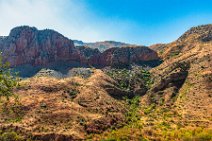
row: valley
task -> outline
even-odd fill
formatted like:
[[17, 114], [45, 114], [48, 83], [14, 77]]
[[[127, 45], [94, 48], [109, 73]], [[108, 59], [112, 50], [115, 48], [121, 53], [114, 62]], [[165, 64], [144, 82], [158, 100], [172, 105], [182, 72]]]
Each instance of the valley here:
[[[70, 141], [74, 140], [107, 141], [120, 141], [124, 140], [141, 141], [168, 141], [172, 140], [181, 141], [212, 141], [212, 135], [212, 25], [209, 24], [193, 27], [176, 40], [167, 44], [157, 44], [150, 46], [132, 45], [124, 43], [108, 41], [93, 43], [84, 43], [80, 41], [74, 41], [53, 30], [48, 29], [40, 30], [34, 27], [22, 26], [12, 29], [9, 35], [5, 37], [0, 37], [0, 49], [3, 64], [9, 62], [12, 76], [17, 71], [18, 85], [12, 88], [13, 94], [8, 101], [3, 92], [0, 93], [0, 140], [5, 141]], [[1, 85], [9, 86], [5, 82], [1, 80]], [[6, 71], [1, 66], [2, 72]], [[100, 43], [104, 43], [104, 48]]]

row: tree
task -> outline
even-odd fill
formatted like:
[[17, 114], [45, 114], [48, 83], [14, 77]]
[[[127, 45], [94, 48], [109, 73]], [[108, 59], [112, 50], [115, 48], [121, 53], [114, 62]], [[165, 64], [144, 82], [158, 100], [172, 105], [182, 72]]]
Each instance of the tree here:
[[13, 90], [18, 84], [16, 76], [12, 75], [11, 69], [8, 67], [10, 66], [9, 63], [3, 63], [2, 58], [2, 57], [0, 57], [0, 101], [2, 97], [6, 98], [7, 101], [9, 101], [9, 98], [12, 96], [14, 96]]

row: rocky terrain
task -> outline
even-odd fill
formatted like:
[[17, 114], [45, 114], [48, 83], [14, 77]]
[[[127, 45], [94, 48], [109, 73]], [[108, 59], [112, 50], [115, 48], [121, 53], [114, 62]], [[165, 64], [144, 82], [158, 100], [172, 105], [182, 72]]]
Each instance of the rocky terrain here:
[[148, 94], [150, 102], [155, 102], [162, 101], [166, 104], [174, 105], [178, 108], [178, 111], [183, 110], [183, 116], [187, 118], [198, 120], [202, 120], [210, 118], [212, 115], [212, 110], [211, 104], [212, 100], [211, 96], [212, 92], [210, 88], [212, 85], [212, 48], [212, 36], [211, 38], [212, 25], [206, 25], [192, 28], [189, 30], [177, 40], [169, 44], [163, 46], [162, 50], [163, 50], [162, 56], [164, 60], [163, 64], [151, 70], [151, 72], [155, 78], [155, 82], [152, 88]]
[[[3, 58], [11, 62], [11, 64], [19, 67], [30, 64], [34, 68], [37, 66], [36, 61], [42, 53], [40, 51], [46, 52], [61, 48], [68, 48], [70, 54], [62, 60], [61, 52], [54, 51], [55, 58], [44, 57], [45, 63], [37, 63], [42, 67], [46, 67], [58, 60], [60, 65], [63, 70], [63, 62], [77, 62], [81, 68], [66, 67], [67, 71], [65, 74], [53, 69], [39, 69], [36, 76], [21, 80], [18, 87], [13, 90], [16, 96], [6, 103], [0, 102], [0, 140], [23, 141], [26, 139], [34, 141], [46, 141], [50, 140], [57, 141], [88, 140], [130, 140], [134, 141], [145, 140], [161, 141], [165, 140], [188, 141], [211, 141], [212, 139], [212, 74], [212, 24], [192, 28], [175, 41], [167, 44], [157, 44], [149, 47], [141, 46], [129, 46], [121, 48], [110, 48], [101, 53], [98, 49], [89, 48], [85, 46], [75, 47], [70, 39], [64, 37], [58, 33], [53, 32], [64, 40], [56, 42], [50, 39], [51, 35], [47, 34], [48, 41], [44, 40], [43, 46], [39, 42], [37, 35], [42, 34], [37, 29], [26, 27], [19, 27], [15, 34], [22, 29], [18, 37], [13, 35], [13, 29], [9, 36], [0, 38], [0, 47], [2, 51]], [[39, 49], [38, 54], [31, 58], [26, 53], [31, 50], [31, 45]], [[33, 42], [29, 41], [34, 30], [36, 31], [36, 37], [33, 33]], [[16, 57], [15, 61], [9, 60], [12, 56]], [[21, 47], [25, 52], [18, 52]], [[48, 50], [44, 46], [50, 44]], [[51, 44], [56, 45], [52, 50]], [[22, 61], [21, 57], [28, 58]], [[64, 49], [64, 54], [66, 56], [66, 49]], [[19, 58], [19, 63], [15, 62]], [[67, 47], [65, 43], [69, 44]]]
[[[72, 77], [59, 80], [52, 77], [44, 77], [42, 76], [28, 79], [20, 82], [20, 87], [15, 92], [20, 98], [21, 105], [17, 105], [11, 101], [10, 106], [14, 108], [12, 112], [8, 113], [1, 111], [0, 119], [1, 128], [13, 129], [14, 127], [17, 132], [24, 132], [32, 134], [32, 139], [41, 140], [47, 140], [54, 139], [63, 141], [64, 140], [77, 140], [84, 139], [87, 133], [100, 133], [112, 126], [122, 126], [126, 120], [124, 115], [127, 110], [123, 103], [110, 95], [116, 95], [112, 90], [110, 94], [104, 89], [113, 87], [114, 91], [122, 91], [117, 89], [110, 85], [116, 85], [116, 82], [99, 70], [94, 70], [93, 75], [86, 79], [83, 79], [79, 77]], [[12, 125], [6, 123], [12, 123]]]

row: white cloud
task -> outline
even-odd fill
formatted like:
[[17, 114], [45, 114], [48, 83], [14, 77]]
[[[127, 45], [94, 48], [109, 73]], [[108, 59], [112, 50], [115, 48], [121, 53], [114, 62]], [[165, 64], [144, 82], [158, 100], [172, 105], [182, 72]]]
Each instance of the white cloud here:
[[87, 8], [85, 4], [77, 0], [0, 0], [0, 35], [8, 35], [10, 30], [14, 27], [21, 25], [25, 25], [34, 26], [40, 29], [48, 28], [53, 29], [59, 32], [72, 39], [77, 39], [87, 41], [111, 40], [111, 39], [121, 41], [129, 41], [129, 35], [133, 28], [134, 24], [129, 21], [123, 21], [115, 18], [107, 19], [99, 17], [88, 8]]
[[[1, 34], [8, 34], [9, 30], [15, 26], [24, 25], [36, 26], [40, 28], [44, 28], [50, 26], [54, 24], [60, 24], [55, 14], [57, 14], [57, 9], [51, 8], [51, 5], [48, 5], [45, 0], [43, 1], [20, 0], [19, 0], [1, 0], [0, 5], [0, 17], [1, 21], [0, 24], [1, 29], [0, 30]], [[56, 17], [53, 16], [55, 15]]]

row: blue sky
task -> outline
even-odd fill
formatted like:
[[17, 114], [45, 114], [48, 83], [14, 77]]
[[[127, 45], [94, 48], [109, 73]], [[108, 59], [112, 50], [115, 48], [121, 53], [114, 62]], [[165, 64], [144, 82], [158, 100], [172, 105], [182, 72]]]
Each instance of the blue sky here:
[[157, 43], [167, 43], [175, 40], [188, 29], [193, 26], [204, 24], [212, 23], [212, 0], [0, 0], [0, 35], [8, 35], [11, 28], [21, 25], [27, 25], [34, 26], [40, 29], [50, 28], [55, 30], [72, 39], [77, 39], [89, 42], [108, 40], [113, 40], [137, 44], [149, 45]]

